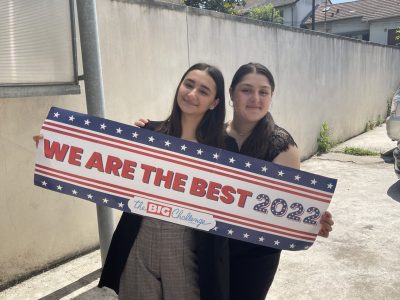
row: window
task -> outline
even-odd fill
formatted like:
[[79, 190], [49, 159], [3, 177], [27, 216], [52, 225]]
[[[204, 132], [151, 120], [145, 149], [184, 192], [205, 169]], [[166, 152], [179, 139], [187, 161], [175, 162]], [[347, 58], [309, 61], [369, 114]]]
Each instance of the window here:
[[0, 1], [0, 97], [15, 97], [68, 94], [80, 94], [77, 72], [73, 6], [73, 0], [37, 0], [33, 1], [13, 0], [13, 1]]

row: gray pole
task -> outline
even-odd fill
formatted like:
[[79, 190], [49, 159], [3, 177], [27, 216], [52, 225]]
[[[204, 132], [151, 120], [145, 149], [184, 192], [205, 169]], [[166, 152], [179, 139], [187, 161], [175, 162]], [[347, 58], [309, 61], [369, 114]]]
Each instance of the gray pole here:
[[315, 0], [313, 0], [312, 3], [312, 30], [315, 30]]
[[[105, 105], [102, 76], [101, 63], [98, 32], [95, 0], [76, 0], [77, 7], [82, 57], [84, 76], [87, 110], [88, 114], [100, 117], [105, 117], [104, 107]], [[111, 240], [114, 229], [114, 222], [112, 209], [97, 205], [97, 212], [100, 246], [102, 263], [104, 265], [105, 260]]]

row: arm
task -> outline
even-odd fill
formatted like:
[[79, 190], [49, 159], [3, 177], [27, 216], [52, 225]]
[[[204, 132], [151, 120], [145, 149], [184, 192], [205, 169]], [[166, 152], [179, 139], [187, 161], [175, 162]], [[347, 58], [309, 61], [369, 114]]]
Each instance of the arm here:
[[[288, 149], [284, 152], [282, 152], [271, 162], [278, 164], [288, 167], [294, 168], [296, 169], [300, 169], [300, 158], [298, 149], [296, 146], [290, 145]], [[320, 221], [321, 225], [320, 231], [319, 231], [318, 235], [324, 237], [328, 237], [330, 232], [332, 231], [332, 227], [334, 223], [331, 213], [327, 210], [322, 216]]]

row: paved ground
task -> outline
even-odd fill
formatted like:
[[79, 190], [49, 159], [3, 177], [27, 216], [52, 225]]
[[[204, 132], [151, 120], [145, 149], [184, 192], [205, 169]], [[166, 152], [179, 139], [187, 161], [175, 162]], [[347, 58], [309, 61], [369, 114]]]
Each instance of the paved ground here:
[[[268, 298], [273, 300], [290, 299], [400, 299], [400, 185], [393, 171], [393, 163], [390, 157], [356, 157], [334, 152], [320, 156], [315, 156], [303, 163], [301, 169], [339, 179], [336, 192], [329, 210], [333, 213], [335, 222], [334, 231], [328, 239], [319, 238], [311, 249], [305, 251], [283, 253], [280, 266]], [[0, 299], [47, 299], [116, 299], [115, 294], [109, 290], [96, 288], [100, 270], [100, 252], [96, 251], [69, 262], [8, 289], [0, 293]], [[348, 146], [361, 147], [384, 153], [393, 149], [396, 143], [387, 138], [384, 125], [339, 145], [336, 150]]]

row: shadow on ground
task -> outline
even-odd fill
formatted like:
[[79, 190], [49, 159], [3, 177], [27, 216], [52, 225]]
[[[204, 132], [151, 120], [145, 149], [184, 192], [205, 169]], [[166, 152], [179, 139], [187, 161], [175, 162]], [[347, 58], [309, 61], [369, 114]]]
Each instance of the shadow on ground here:
[[400, 203], [400, 180], [396, 182], [388, 189], [387, 194], [389, 196], [394, 200]]
[[[86, 286], [94, 281], [98, 281], [99, 278], [101, 273], [101, 269], [99, 269], [87, 275], [68, 285], [45, 296], [39, 299], [40, 300], [49, 300], [60, 299], [66, 296], [67, 296], [81, 288]], [[92, 298], [90, 299], [96, 299], [96, 297]], [[88, 299], [90, 298], [86, 298], [84, 299]], [[76, 297], [79, 299], [81, 298]], [[98, 289], [97, 286], [96, 289]]]
[[94, 300], [92, 299], [101, 300], [117, 300], [118, 296], [113, 291], [109, 289], [103, 288], [93, 287], [95, 288], [90, 289], [79, 295], [73, 298], [70, 299], [75, 300]]

